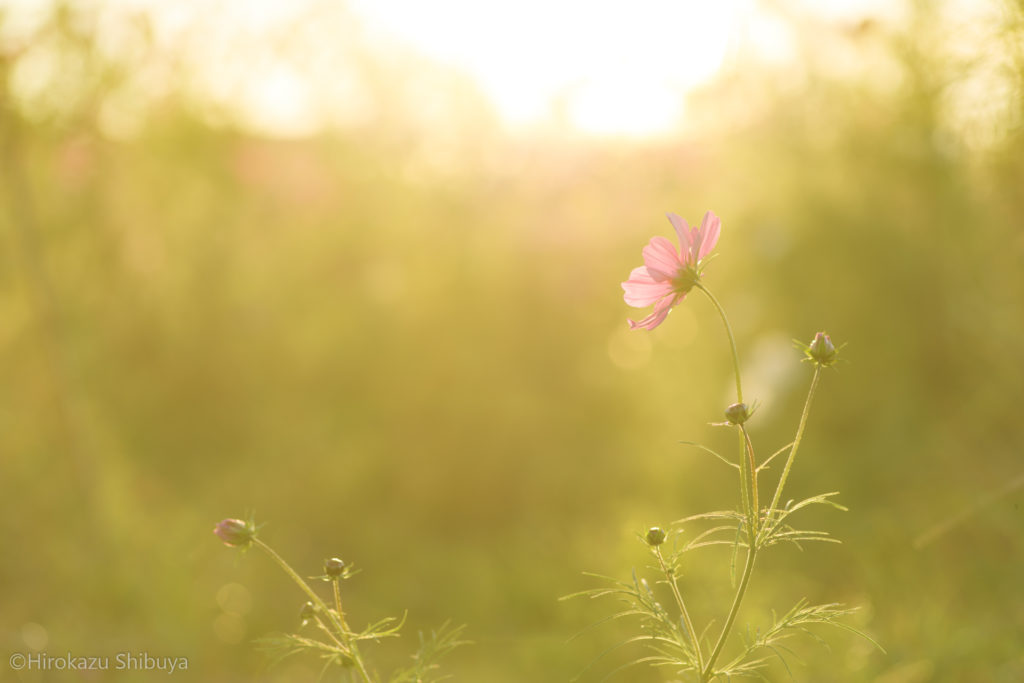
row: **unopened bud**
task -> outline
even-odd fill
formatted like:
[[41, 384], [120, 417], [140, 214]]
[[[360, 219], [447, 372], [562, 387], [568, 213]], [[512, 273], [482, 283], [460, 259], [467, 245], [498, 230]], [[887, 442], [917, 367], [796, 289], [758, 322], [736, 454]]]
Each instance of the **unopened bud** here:
[[646, 541], [650, 546], [655, 547], [659, 546], [666, 540], [666, 532], [659, 527], [651, 527], [646, 534]]
[[252, 523], [236, 519], [225, 519], [218, 523], [213, 531], [214, 534], [227, 545], [233, 547], [246, 547], [255, 539], [256, 530]]
[[300, 617], [303, 623], [313, 620], [316, 615], [316, 607], [310, 602], [306, 602], [300, 610]]
[[736, 425], [742, 425], [749, 419], [751, 412], [746, 403], [734, 403], [725, 410], [725, 416], [729, 424]]
[[324, 569], [326, 576], [333, 579], [339, 577], [343, 574], [345, 567], [344, 561], [335, 557], [327, 559], [324, 563]]
[[818, 332], [813, 340], [807, 348], [807, 356], [814, 362], [822, 366], [830, 366], [837, 360], [838, 353], [829, 336], [822, 332]]

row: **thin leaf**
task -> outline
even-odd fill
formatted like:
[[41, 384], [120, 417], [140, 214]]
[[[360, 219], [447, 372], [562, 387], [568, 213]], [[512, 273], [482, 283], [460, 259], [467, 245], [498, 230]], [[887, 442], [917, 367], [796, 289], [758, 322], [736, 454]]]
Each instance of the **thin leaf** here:
[[692, 446], [712, 455], [727, 465], [738, 470], [739, 469], [739, 465], [733, 462], [711, 449], [696, 442], [684, 441], [680, 441], [680, 444]]
[[759, 474], [761, 470], [766, 468], [769, 463], [776, 457], [788, 449], [792, 447], [795, 442], [790, 442], [776, 451], [757, 467], [756, 470]]

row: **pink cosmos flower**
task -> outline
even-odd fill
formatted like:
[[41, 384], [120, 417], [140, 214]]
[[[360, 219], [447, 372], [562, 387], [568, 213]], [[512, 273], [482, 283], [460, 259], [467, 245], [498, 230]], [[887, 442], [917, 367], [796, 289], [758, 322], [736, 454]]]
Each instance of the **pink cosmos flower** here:
[[630, 329], [653, 329], [663, 322], [672, 308], [699, 282], [705, 259], [717, 243], [721, 220], [709, 210], [704, 216], [699, 227], [690, 228], [686, 221], [675, 213], [666, 214], [678, 234], [681, 249], [677, 251], [669, 240], [660, 236], [655, 236], [643, 250], [644, 266], [633, 269], [628, 280], [622, 283], [625, 303], [635, 307], [645, 307], [653, 304], [654, 308], [651, 314], [639, 321], [629, 320]]

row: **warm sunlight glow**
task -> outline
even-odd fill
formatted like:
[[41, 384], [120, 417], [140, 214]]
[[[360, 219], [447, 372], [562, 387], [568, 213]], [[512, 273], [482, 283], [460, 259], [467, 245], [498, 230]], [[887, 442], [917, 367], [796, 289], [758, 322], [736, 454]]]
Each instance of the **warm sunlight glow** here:
[[428, 57], [470, 74], [495, 105], [504, 122], [517, 127], [560, 122], [585, 132], [603, 134], [648, 135], [666, 133], [679, 124], [685, 93], [716, 74], [730, 46], [731, 33], [744, 3], [734, 0], [712, 3], [686, 3], [673, 0], [647, 0], [629, 5], [571, 0], [556, 3], [533, 0], [498, 5], [460, 0], [439, 0], [429, 3], [400, 0], [355, 0], [352, 7], [381, 42], [400, 41]]
[[[892, 18], [892, 5], [881, 0], [796, 0], [778, 5], [751, 0], [722, 0], [702, 3], [679, 0], [639, 0], [628, 5], [577, 0], [522, 0], [500, 4], [457, 0], [290, 0], [178, 0], [90, 0], [101, 12], [97, 42], [114, 53], [130, 53], [138, 47], [124, 44], [124, 32], [112, 18], [115, 12], [149, 18], [157, 44], [184, 56], [179, 66], [190, 74], [201, 105], [215, 122], [231, 116], [255, 133], [300, 138], [334, 124], [372, 125], [382, 115], [458, 129], [463, 123], [445, 107], [457, 101], [446, 88], [444, 73], [481, 95], [485, 106], [505, 129], [649, 139], [681, 132], [687, 127], [686, 96], [722, 72], [753, 60], [784, 64], [800, 60], [794, 17], [854, 26], [865, 18]], [[130, 96], [118, 106], [106, 106], [104, 125], [115, 137], [128, 135], [139, 126]], [[39, 74], [54, 66], [42, 57], [26, 60], [12, 76], [16, 91], [37, 99], [32, 83], [47, 82]], [[21, 20], [41, 17], [50, 0], [8, 0], [22, 9]], [[140, 74], [135, 95], [139, 101], [160, 90], [160, 74]], [[366, 103], [384, 102], [383, 112]]]

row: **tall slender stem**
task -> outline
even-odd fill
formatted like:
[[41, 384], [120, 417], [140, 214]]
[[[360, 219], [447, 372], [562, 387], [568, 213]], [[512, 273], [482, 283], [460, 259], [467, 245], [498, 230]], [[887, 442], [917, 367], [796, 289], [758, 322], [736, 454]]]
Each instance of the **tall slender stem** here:
[[339, 577], [334, 577], [332, 581], [335, 606], [341, 624], [346, 632], [349, 632], [342, 607], [339, 582]]
[[[752, 572], [758, 548], [757, 543], [756, 528], [752, 526], [748, 538], [748, 552], [743, 572], [731, 607], [719, 638], [702, 673], [701, 682], [706, 681], [713, 672], [714, 664], [720, 654], [737, 615]], [[768, 511], [769, 516], [778, 505], [783, 489], [803, 436], [815, 391], [820, 378], [821, 366], [816, 366], [815, 372], [800, 420], [794, 442]], [[745, 443], [747, 454], [751, 461], [752, 476], [750, 482], [752, 489], [751, 497], [756, 496], [756, 469], [752, 460], [753, 451], [745, 431], [741, 426], [741, 434]]]
[[743, 425], [739, 425], [740, 436], [747, 455], [747, 463], [750, 474], [751, 502], [751, 514], [750, 519], [751, 537], [756, 537], [758, 528], [759, 518], [759, 503], [757, 477], [757, 471], [754, 452], [750, 437]]
[[718, 640], [701, 674], [700, 679], [702, 683], [708, 681], [713, 672], [713, 667], [723, 648], [737, 615], [744, 596], [753, 570], [757, 548], [751, 536], [749, 542], [747, 555], [743, 571], [733, 602]]
[[[746, 592], [753, 569], [757, 551], [757, 535], [759, 508], [757, 488], [757, 472], [752, 444], [744, 427], [740, 424], [738, 431], [741, 451], [741, 491], [749, 487], [749, 493], [744, 497], [747, 508], [747, 536], [748, 548], [743, 570], [733, 601], [719, 637], [714, 648], [700, 674], [701, 683], [708, 681], [713, 672], [713, 667], [723, 648], [733, 625]], [[747, 479], [743, 470], [749, 470], [749, 480]]]
[[776, 509], [780, 501], [783, 489], [802, 439], [810, 409], [820, 377], [822, 366], [816, 365], [814, 374], [798, 427], [795, 438], [771, 503], [768, 509], [769, 516]]
[[677, 584], [675, 573], [669, 569], [665, 561], [660, 547], [655, 547], [655, 552], [662, 570], [671, 588], [688, 632], [694, 651], [697, 662], [698, 671], [703, 671], [703, 657], [697, 633], [694, 627]]
[[[752, 447], [745, 431], [741, 426], [738, 433], [740, 456], [741, 497], [747, 510], [747, 527], [748, 551], [742, 574], [731, 606], [716, 645], [699, 675], [701, 683], [707, 681], [713, 672], [714, 663], [720, 655], [737, 615], [748, 585], [753, 569], [757, 551], [756, 534], [758, 511], [756, 473]], [[695, 287], [705, 294], [718, 312], [724, 325], [730, 345], [735, 377], [737, 403], [743, 403], [741, 375], [737, 348], [734, 334], [723, 307], [708, 289], [698, 282]]]
[[359, 672], [366, 683], [374, 683], [351, 637], [339, 612], [336, 616], [327, 606], [316, 592], [312, 590], [305, 580], [294, 571], [287, 562], [268, 545], [257, 537], [251, 541], [269, 555], [302, 590], [322, 612], [330, 617], [332, 625], [337, 629]]
[[734, 368], [736, 387], [737, 403], [743, 403], [740, 367], [735, 339], [723, 307], [707, 288], [702, 283], [698, 283], [694, 286], [704, 293], [712, 303], [718, 312], [724, 324], [731, 347], [732, 357]]
[[268, 554], [310, 598], [317, 606], [326, 613], [330, 613], [330, 610], [317, 593], [311, 589], [304, 579], [297, 574], [283, 558], [279, 555], [268, 545], [258, 538], [253, 538], [252, 542], [258, 547]]
[[737, 430], [740, 453], [739, 468], [740, 487], [742, 510], [747, 514], [748, 524], [752, 518], [752, 510], [754, 509], [753, 498], [751, 488], [752, 478], [748, 471], [750, 467], [747, 458], [744, 457], [745, 453], [745, 444], [742, 430]]

